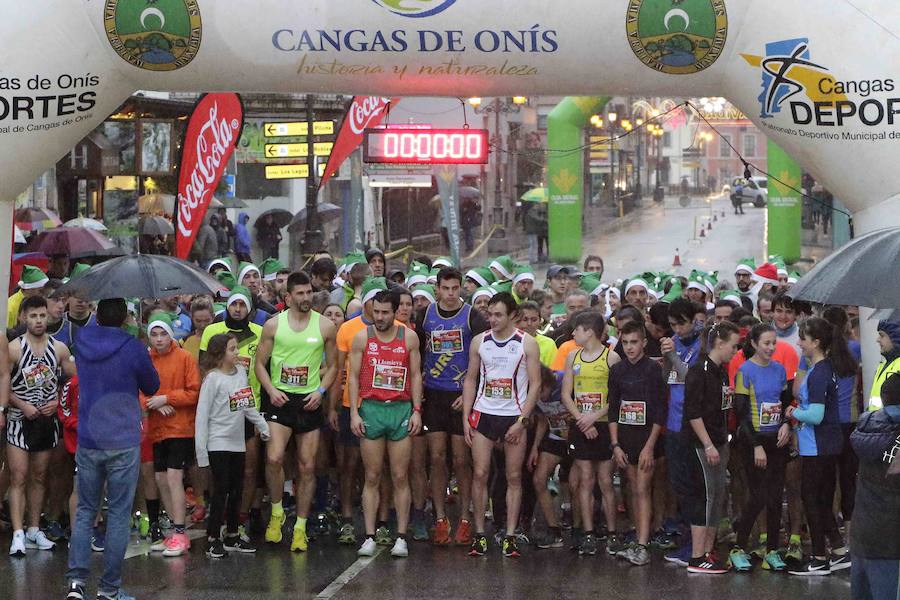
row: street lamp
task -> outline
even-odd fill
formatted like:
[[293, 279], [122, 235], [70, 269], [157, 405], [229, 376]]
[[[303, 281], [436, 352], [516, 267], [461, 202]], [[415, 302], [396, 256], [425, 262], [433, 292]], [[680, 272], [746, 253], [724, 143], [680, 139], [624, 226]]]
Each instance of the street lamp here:
[[615, 151], [614, 147], [615, 125], [619, 115], [614, 111], [607, 112], [607, 119], [609, 123], [610, 164], [610, 181], [612, 186], [611, 191], [611, 198], [614, 206], [616, 205], [617, 197], [617, 189], [615, 173]]
[[503, 202], [502, 195], [501, 162], [499, 154], [502, 150], [502, 137], [500, 131], [500, 114], [512, 114], [520, 112], [522, 105], [526, 104], [528, 100], [526, 96], [516, 96], [509, 99], [497, 97], [486, 105], [482, 102], [482, 98], [475, 97], [468, 100], [476, 114], [483, 115], [493, 114], [495, 123], [494, 138], [492, 142], [494, 149], [495, 184], [494, 201], [492, 212], [492, 223], [496, 228], [495, 234], [489, 243], [488, 252], [504, 252], [508, 251], [506, 229], [508, 222], [507, 207]]
[[636, 160], [636, 181], [635, 192], [638, 200], [642, 200], [641, 172], [642, 166], [642, 143], [644, 131], [643, 127], [644, 123], [644, 119], [640, 118], [636, 118], [635, 123], [638, 129], [637, 135]]

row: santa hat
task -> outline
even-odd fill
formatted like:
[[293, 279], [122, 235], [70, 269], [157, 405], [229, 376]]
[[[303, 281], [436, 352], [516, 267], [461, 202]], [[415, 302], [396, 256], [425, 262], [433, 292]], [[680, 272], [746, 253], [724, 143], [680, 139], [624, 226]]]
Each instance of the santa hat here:
[[452, 267], [453, 266], [450, 258], [441, 256], [437, 258], [433, 261], [432, 266], [434, 268]]
[[472, 280], [480, 286], [478, 287], [486, 287], [495, 281], [495, 277], [492, 271], [486, 267], [478, 267], [471, 269], [466, 273], [465, 277]]
[[741, 297], [741, 292], [737, 290], [722, 290], [719, 295], [720, 300], [727, 301], [733, 303], [737, 307], [742, 306]]
[[431, 304], [435, 303], [434, 290], [434, 286], [427, 284], [419, 286], [410, 293], [414, 299], [418, 297], [424, 297], [428, 299]]
[[650, 290], [650, 287], [646, 281], [640, 277], [636, 277], [628, 281], [624, 289], [624, 295], [627, 295], [630, 290], [639, 287], [643, 287], [649, 294]]
[[250, 273], [254, 271], [262, 277], [260, 270], [256, 265], [248, 262], [242, 262], [239, 266], [239, 271], [238, 276], [236, 279], [237, 283], [241, 284], [245, 276]]
[[489, 298], [493, 297], [497, 293], [494, 289], [490, 287], [480, 287], [473, 293], [472, 300], [473, 305], [475, 300], [481, 296], [485, 296]]
[[488, 266], [492, 269], [497, 271], [505, 280], [511, 280], [515, 269], [515, 261], [509, 256], [505, 255], [497, 258], [490, 262]]
[[207, 268], [207, 272], [211, 272], [215, 266], [222, 266], [229, 271], [233, 271], [233, 265], [232, 261], [228, 258], [224, 257], [220, 257], [212, 260]]
[[773, 263], [766, 262], [758, 267], [754, 272], [754, 278], [757, 282], [765, 284], [766, 283], [774, 285], [779, 285], [777, 268]]
[[688, 278], [687, 290], [694, 289], [699, 290], [705, 294], [709, 292], [705, 283], [705, 273], [698, 270], [692, 270]]
[[752, 275], [756, 268], [756, 264], [754, 258], [746, 258], [741, 260], [735, 268], [734, 274], [742, 273], [746, 273]]
[[387, 280], [383, 277], [368, 277], [363, 283], [361, 292], [362, 294], [362, 300], [363, 304], [373, 299], [381, 291], [387, 290]]
[[278, 260], [274, 258], [268, 258], [260, 264], [263, 279], [267, 281], [275, 281], [278, 272], [285, 269], [285, 266]]
[[249, 310], [252, 310], [253, 306], [252, 301], [252, 296], [249, 289], [243, 286], [235, 286], [231, 291], [226, 304], [226, 307], [230, 307], [235, 301], [243, 301]]
[[407, 273], [407, 278], [406, 282], [408, 287], [412, 288], [414, 286], [427, 283], [429, 272], [427, 265], [416, 261], [413, 261], [410, 265], [409, 269]]
[[148, 337], [154, 328], [162, 328], [171, 338], [175, 337], [173, 329], [171, 317], [167, 314], [162, 312], [159, 312], [150, 317], [150, 321], [147, 327]]
[[49, 279], [45, 273], [38, 268], [31, 265], [25, 265], [23, 268], [21, 279], [18, 283], [18, 287], [23, 290], [42, 289], [49, 280]]
[[514, 284], [524, 281], [528, 281], [535, 282], [535, 276], [528, 267], [523, 266], [519, 266], [516, 270], [514, 274], [513, 281]]

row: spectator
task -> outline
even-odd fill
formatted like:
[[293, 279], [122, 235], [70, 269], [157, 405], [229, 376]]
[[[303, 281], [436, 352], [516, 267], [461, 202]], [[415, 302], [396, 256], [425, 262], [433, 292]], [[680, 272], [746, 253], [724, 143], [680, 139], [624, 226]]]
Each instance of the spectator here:
[[473, 231], [475, 228], [481, 225], [481, 208], [477, 201], [473, 197], [462, 198], [460, 206], [460, 224], [463, 231], [465, 248], [466, 252], [471, 252], [474, 246]]
[[544, 249], [548, 233], [548, 226], [547, 205], [542, 203], [534, 203], [526, 212], [524, 216], [524, 228], [529, 241], [528, 256], [530, 263], [545, 262], [546, 256]]
[[214, 214], [210, 218], [210, 225], [215, 232], [218, 252], [216, 256], [227, 256], [231, 251], [228, 235], [218, 216]]
[[280, 229], [271, 214], [268, 214], [263, 219], [256, 222], [257, 234], [257, 242], [263, 253], [263, 259], [270, 258], [278, 258], [279, 250], [279, 245], [282, 239]]
[[236, 235], [235, 225], [228, 219], [226, 208], [220, 207], [217, 212], [220, 225], [226, 233], [228, 240], [228, 248], [233, 248]]
[[196, 262], [205, 270], [210, 262], [218, 256], [218, 244], [215, 231], [207, 219], [200, 228], [190, 253], [190, 259]]
[[238, 223], [235, 228], [235, 235], [234, 250], [239, 262], [252, 262], [250, 251], [251, 245], [251, 240], [247, 225], [249, 221], [249, 215], [245, 212], [240, 212], [238, 218]]

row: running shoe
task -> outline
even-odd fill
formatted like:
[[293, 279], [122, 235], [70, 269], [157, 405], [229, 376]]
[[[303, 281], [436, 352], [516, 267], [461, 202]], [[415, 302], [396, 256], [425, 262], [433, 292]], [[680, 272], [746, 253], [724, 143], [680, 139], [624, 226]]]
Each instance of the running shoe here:
[[191, 545], [190, 540], [186, 534], [175, 532], [166, 540], [165, 549], [162, 553], [164, 557], [177, 557], [183, 555], [189, 550]]
[[391, 550], [391, 556], [397, 558], [405, 558], [409, 556], [407, 541], [399, 536], [395, 541]]
[[612, 556], [616, 556], [620, 552], [626, 549], [627, 547], [623, 540], [621, 536], [615, 534], [611, 534], [607, 541], [607, 553]]
[[382, 546], [390, 546], [395, 542], [388, 527], [384, 526], [376, 528], [375, 537], [375, 541], [377, 545]]
[[778, 572], [786, 570], [787, 566], [777, 551], [773, 550], [766, 554], [762, 562], [762, 568], [765, 570], [770, 570]]
[[759, 542], [757, 546], [750, 551], [749, 554], [752, 558], [756, 558], [760, 560], [764, 560], [768, 553], [767, 544], [766, 542]]
[[784, 558], [786, 562], [791, 562], [791, 561], [799, 563], [802, 562], [803, 558], [802, 547], [800, 543], [789, 543], [788, 547], [784, 554]]
[[206, 553], [209, 558], [218, 559], [225, 557], [227, 554], [222, 541], [218, 538], [216, 538], [210, 543]]
[[676, 536], [680, 535], [681, 531], [678, 522], [671, 518], [667, 518], [663, 523], [662, 528], [667, 535], [672, 536]]
[[47, 537], [50, 541], [57, 542], [67, 538], [66, 531], [58, 521], [51, 521], [44, 530]]
[[585, 533], [580, 546], [579, 553], [580, 556], [593, 556], [597, 554], [598, 548], [598, 541], [596, 536], [592, 533]]
[[330, 525], [328, 516], [325, 512], [319, 511], [311, 521], [311, 529], [310, 533], [312, 537], [324, 536], [330, 534]]
[[488, 541], [486, 536], [482, 534], [480, 535], [475, 535], [469, 551], [469, 556], [483, 556], [486, 554], [488, 547]]
[[205, 505], [201, 504], [197, 504], [191, 513], [190, 518], [193, 523], [201, 523], [206, 519], [207, 515], [207, 509]]
[[579, 552], [580, 550], [584, 535], [584, 531], [578, 528], [572, 528], [570, 551]]
[[687, 571], [691, 573], [710, 574], [726, 574], [728, 571], [728, 567], [720, 562], [712, 553], [707, 553], [704, 557], [692, 558], [688, 561]]
[[27, 548], [43, 550], [52, 550], [56, 544], [47, 538], [43, 531], [39, 529], [35, 531], [28, 531], [25, 535], [25, 544]]
[[664, 559], [668, 562], [675, 564], [682, 567], [687, 567], [692, 555], [692, 543], [688, 543], [664, 555]]
[[238, 536], [226, 537], [223, 545], [226, 552], [242, 554], [251, 554], [256, 553], [256, 548], [249, 543], [249, 541], [245, 541], [239, 534]]
[[454, 538], [454, 544], [458, 546], [467, 546], [471, 544], [472, 540], [471, 525], [469, 520], [461, 519], [458, 524]]
[[277, 515], [272, 514], [265, 532], [265, 541], [274, 544], [280, 544], [283, 538], [283, 531], [282, 531], [286, 518], [285, 514]]
[[120, 590], [115, 592], [98, 592], [96, 599], [99, 600], [136, 600], [135, 597], [128, 595]]
[[373, 556], [377, 550], [377, 545], [375, 541], [372, 537], [366, 537], [361, 547], [357, 550], [357, 555], [361, 557], [369, 557]]
[[423, 517], [419, 516], [419, 517], [414, 518], [411, 524], [412, 538], [415, 541], [427, 541], [429, 537], [428, 531]]
[[103, 552], [105, 549], [105, 529], [101, 526], [97, 526], [93, 528], [91, 540], [91, 549], [95, 552]]
[[163, 534], [161, 529], [157, 525], [155, 528], [151, 526], [150, 538], [151, 542], [150, 548], [151, 552], [161, 552], [165, 550], [167, 537], [166, 539]]
[[851, 557], [849, 551], [848, 551], [841, 555], [833, 553], [830, 556], [830, 568], [831, 572], [847, 569], [851, 567]]
[[738, 572], [748, 572], [752, 570], [752, 564], [748, 555], [739, 547], [736, 546], [730, 551], [727, 563], [729, 567]]
[[540, 549], [561, 548], [564, 546], [563, 538], [559, 535], [548, 532], [535, 539], [535, 546]]
[[339, 543], [348, 545], [356, 543], [356, 539], [354, 527], [351, 523], [345, 523], [341, 528], [339, 533], [338, 540]]
[[293, 531], [291, 547], [291, 552], [305, 552], [308, 550], [309, 540], [305, 528], [299, 528], [295, 527]]
[[561, 528], [565, 530], [569, 530], [573, 528], [573, 517], [571, 508], [563, 508], [561, 516], [560, 523]]
[[799, 576], [826, 576], [831, 574], [831, 568], [829, 560], [827, 558], [823, 560], [812, 557], [803, 562], [798, 566], [788, 570], [788, 574]]
[[436, 545], [448, 545], [452, 542], [450, 537], [451, 531], [449, 521], [447, 518], [441, 518], [436, 521], [432, 538], [433, 543]]
[[69, 585], [66, 600], [85, 600], [86, 596], [84, 585], [81, 583], [76, 581], [72, 581]]
[[615, 556], [620, 559], [626, 560], [630, 550], [636, 545], [636, 542], [628, 542], [623, 549], [618, 551]]
[[26, 556], [25, 533], [20, 530], [14, 533], [11, 543], [9, 552], [9, 556], [22, 557]]
[[664, 550], [674, 549], [678, 546], [673, 539], [663, 529], [659, 529], [653, 536], [650, 541], [650, 545], [656, 548]]
[[625, 559], [633, 565], [638, 566], [645, 566], [651, 562], [650, 554], [646, 545], [636, 544], [630, 547], [626, 553]]
[[519, 551], [518, 546], [517, 540], [515, 536], [508, 536], [504, 539], [502, 547], [503, 555], [508, 558], [517, 558], [521, 556]]
[[244, 525], [238, 525], [238, 535], [243, 542], [250, 544], [250, 538]]

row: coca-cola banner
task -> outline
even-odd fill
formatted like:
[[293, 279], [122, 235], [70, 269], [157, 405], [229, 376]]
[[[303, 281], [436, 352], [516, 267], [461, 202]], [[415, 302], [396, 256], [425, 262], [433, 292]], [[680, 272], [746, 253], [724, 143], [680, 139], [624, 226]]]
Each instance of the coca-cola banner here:
[[187, 128], [183, 145], [179, 176], [176, 213], [176, 241], [175, 252], [177, 257], [186, 259], [204, 219], [205, 214], [231, 155], [240, 137], [243, 120], [243, 108], [239, 94], [231, 93], [210, 93], [201, 97], [194, 109]]
[[365, 129], [375, 127], [381, 123], [385, 116], [389, 105], [396, 105], [400, 99], [374, 96], [355, 96], [352, 101], [343, 121], [323, 175], [319, 183], [320, 188], [361, 143]]

